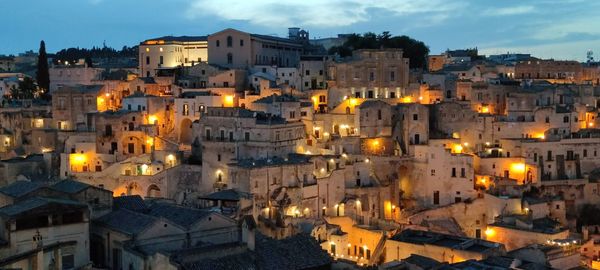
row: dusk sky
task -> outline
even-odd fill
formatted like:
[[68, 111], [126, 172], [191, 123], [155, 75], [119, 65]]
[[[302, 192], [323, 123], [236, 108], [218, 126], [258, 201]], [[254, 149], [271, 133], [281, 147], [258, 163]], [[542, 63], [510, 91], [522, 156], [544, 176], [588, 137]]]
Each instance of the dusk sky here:
[[45, 39], [49, 53], [68, 47], [84, 47], [101, 46], [104, 40], [108, 46], [119, 48], [124, 45], [133, 46], [145, 39], [166, 35], [206, 35], [229, 27], [249, 32], [287, 36], [287, 27], [297, 26], [308, 30], [312, 38], [335, 36], [339, 33], [356, 33], [389, 31], [395, 35], [407, 35], [425, 42], [430, 48], [433, 55], [449, 48], [453, 49], [477, 46], [483, 54], [514, 52], [531, 53], [536, 56], [545, 58], [585, 60], [586, 52], [591, 48], [600, 57], [600, 1], [590, 0], [486, 1], [450, 0], [335, 0], [331, 1], [313, 0], [294, 0], [290, 1], [268, 0], [243, 1], [223, 0], [171, 0], [167, 1], [149, 0], [2, 0], [0, 4], [5, 32], [0, 38], [0, 54], [14, 54], [28, 50], [37, 50], [41, 39]]

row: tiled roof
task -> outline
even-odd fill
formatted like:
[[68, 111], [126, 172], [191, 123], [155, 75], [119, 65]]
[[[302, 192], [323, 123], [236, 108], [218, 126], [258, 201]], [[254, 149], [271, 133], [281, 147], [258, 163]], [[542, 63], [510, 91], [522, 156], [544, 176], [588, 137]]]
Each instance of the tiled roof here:
[[94, 220], [95, 223], [99, 224], [120, 232], [130, 235], [135, 235], [141, 232], [155, 223], [158, 219], [155, 217], [132, 211], [125, 209], [119, 209], [113, 211]]
[[130, 196], [123, 196], [113, 197], [113, 209], [117, 210], [118, 209], [126, 209], [138, 212], [142, 212], [147, 210], [147, 207], [144, 201], [141, 196], [137, 195], [134, 195]]
[[161, 217], [181, 226], [187, 228], [191, 226], [214, 212], [209, 211], [179, 206], [171, 204], [165, 203], [156, 203], [149, 207], [147, 214], [156, 217]]
[[67, 193], [71, 193], [72, 194], [80, 192], [88, 188], [93, 186], [77, 181], [71, 180], [64, 180], [57, 183], [52, 186], [53, 189]]
[[410, 256], [402, 260], [405, 261], [411, 264], [416, 265], [424, 269], [429, 269], [441, 264], [440, 262], [431, 258], [415, 254], [411, 254]]
[[183, 270], [252, 270], [257, 269], [256, 263], [255, 253], [248, 251], [242, 253], [230, 255], [214, 259], [206, 259], [201, 261], [183, 265]]
[[0, 193], [1, 193], [14, 198], [18, 198], [31, 192], [36, 190], [41, 187], [44, 186], [44, 183], [40, 182], [21, 181], [17, 181], [13, 183], [4, 187], [0, 188]]
[[283, 38], [274, 36], [257, 34], [249, 34], [253, 37], [266, 40], [277, 42], [294, 43], [294, 44], [301, 45], [298, 41], [292, 40], [287, 38]]
[[234, 189], [228, 189], [226, 190], [218, 191], [207, 195], [200, 198], [200, 199], [213, 200], [237, 201], [239, 201], [242, 196], [242, 194], [238, 191]]
[[65, 205], [87, 208], [87, 205], [75, 201], [63, 199], [50, 198], [38, 197], [33, 197], [2, 208], [0, 208], [0, 215], [9, 216], [15, 216], [31, 210], [52, 204]]
[[298, 234], [281, 240], [277, 240], [263, 236], [258, 234], [256, 238], [256, 253], [258, 268], [266, 270], [275, 269], [315, 269], [328, 266], [332, 261], [330, 257], [319, 245], [316, 240], [309, 235], [305, 234]]

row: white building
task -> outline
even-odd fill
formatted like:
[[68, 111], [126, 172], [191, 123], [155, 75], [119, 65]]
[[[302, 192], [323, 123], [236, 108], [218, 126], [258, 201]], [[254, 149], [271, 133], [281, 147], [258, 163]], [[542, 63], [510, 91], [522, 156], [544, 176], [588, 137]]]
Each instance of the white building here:
[[140, 43], [139, 48], [139, 74], [146, 77], [155, 76], [158, 70], [175, 68], [181, 66], [192, 66], [196, 63], [205, 62], [208, 60], [207, 36], [165, 36], [146, 40]]

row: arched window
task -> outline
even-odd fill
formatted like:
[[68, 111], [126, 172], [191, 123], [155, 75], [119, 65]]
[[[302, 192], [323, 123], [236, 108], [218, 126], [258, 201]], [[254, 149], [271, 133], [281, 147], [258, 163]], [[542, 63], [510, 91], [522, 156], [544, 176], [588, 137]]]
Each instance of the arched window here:
[[232, 47], [233, 41], [232, 37], [230, 36], [228, 36], [227, 39], [227, 47]]
[[227, 62], [228, 64], [232, 64], [233, 60], [233, 58], [232, 53], [228, 53], [227, 56]]

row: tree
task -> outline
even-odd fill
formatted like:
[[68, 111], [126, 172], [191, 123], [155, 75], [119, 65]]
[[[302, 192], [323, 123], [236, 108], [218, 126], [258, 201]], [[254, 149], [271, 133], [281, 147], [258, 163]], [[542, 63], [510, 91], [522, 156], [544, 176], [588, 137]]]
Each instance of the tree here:
[[25, 77], [22, 81], [19, 82], [18, 87], [13, 86], [10, 90], [11, 97], [15, 99], [32, 99], [34, 98], [37, 87], [33, 79], [29, 77]]
[[410, 59], [410, 68], [424, 68], [429, 49], [423, 42], [411, 38], [407, 36], [392, 36], [389, 31], [385, 31], [380, 35], [370, 32], [361, 35], [359, 34], [350, 34], [343, 45], [330, 48], [329, 53], [332, 54], [337, 54], [343, 57], [351, 56], [353, 50], [364, 49], [395, 48], [399, 48], [403, 50], [404, 56]]
[[87, 66], [87, 67], [91, 68], [93, 67], [93, 63], [92, 58], [88, 56], [89, 57], [85, 57], [85, 62]]
[[39, 86], [43, 92], [47, 93], [49, 89], [50, 83], [49, 75], [49, 71], [47, 55], [45, 46], [45, 42], [42, 40], [40, 43], [40, 47], [39, 51], [37, 68], [36, 79]]

